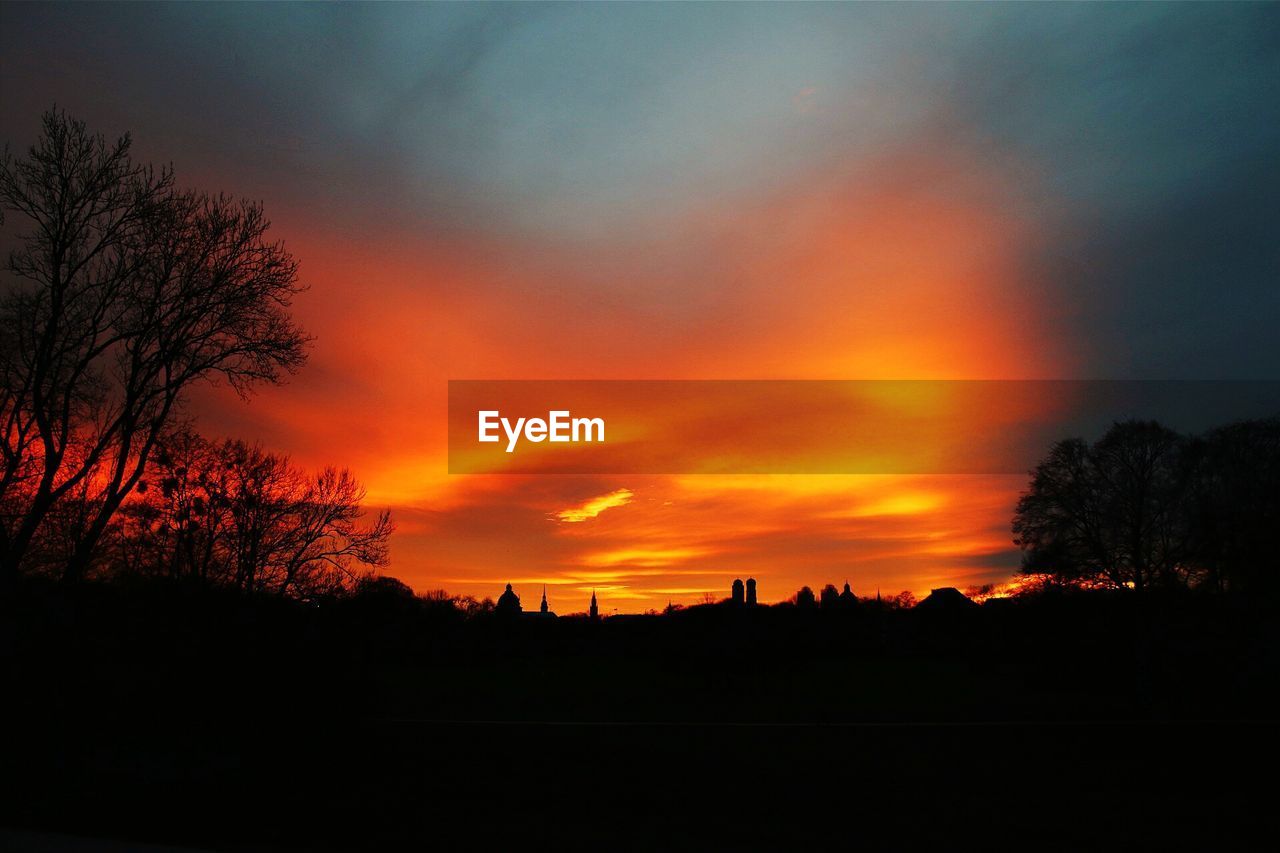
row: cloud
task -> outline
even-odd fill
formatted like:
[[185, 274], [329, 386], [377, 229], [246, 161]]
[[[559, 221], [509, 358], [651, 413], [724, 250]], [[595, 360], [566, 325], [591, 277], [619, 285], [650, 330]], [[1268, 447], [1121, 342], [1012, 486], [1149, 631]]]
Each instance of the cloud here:
[[633, 496], [632, 491], [623, 488], [591, 499], [580, 505], [559, 511], [556, 516], [560, 521], [574, 523], [582, 522], [596, 517], [606, 510], [630, 503]]
[[496, 596], [504, 582], [565, 584], [557, 609], [586, 609], [588, 572], [609, 573], [627, 592], [698, 601], [700, 586], [727, 595], [722, 578], [757, 576], [763, 601], [848, 576], [857, 592], [1005, 581], [1016, 562], [1007, 523], [1025, 478], [713, 477], [520, 477], [448, 475], [444, 449], [447, 378], [997, 378], [1274, 376], [1280, 365], [1271, 338], [1277, 308], [1280, 105], [1280, 4], [983, 5], [306, 6], [173, 5], [145, 15], [126, 4], [6, 6], [0, 34], [0, 139], [20, 150], [33, 140], [38, 112], [56, 101], [108, 134], [133, 131], [141, 157], [176, 164], [182, 182], [262, 199], [312, 287], [294, 307], [317, 343], [307, 370], [245, 406], [231, 396], [203, 394], [191, 403], [204, 431], [259, 440], [307, 465], [349, 464], [369, 487], [369, 506], [394, 505], [400, 522], [391, 572], [419, 587]]
[[627, 547], [588, 554], [582, 559], [585, 564], [595, 566], [621, 566], [664, 567], [683, 562], [706, 554], [706, 550], [697, 548], [637, 547]]

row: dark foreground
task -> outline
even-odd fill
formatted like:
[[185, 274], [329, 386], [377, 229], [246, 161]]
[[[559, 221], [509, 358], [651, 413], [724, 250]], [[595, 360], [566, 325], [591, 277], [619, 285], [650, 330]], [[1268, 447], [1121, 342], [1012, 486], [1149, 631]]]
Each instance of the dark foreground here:
[[20, 794], [5, 793], [10, 825], [97, 837], [225, 850], [490, 848], [649, 849], [789, 848], [839, 836], [853, 846], [877, 839], [909, 848], [971, 840], [1016, 842], [1029, 849], [1131, 848], [1159, 841], [1200, 842], [1205, 850], [1244, 847], [1249, 828], [1262, 826], [1274, 807], [1273, 795], [1260, 785], [1280, 757], [1275, 727], [1257, 724], [808, 726], [365, 723], [334, 721], [327, 734], [320, 726], [248, 742], [211, 733], [197, 742], [148, 731], [92, 731], [51, 744], [23, 741], [12, 769], [22, 774]]
[[1015, 843], [1026, 849], [1131, 848], [1159, 843], [1243, 849], [1274, 808], [1267, 780], [1280, 760], [1280, 729], [1275, 724], [1275, 623], [1266, 607], [1217, 599], [1135, 605], [1128, 599], [1040, 601], [926, 619], [909, 613], [844, 615], [721, 608], [660, 618], [558, 623], [463, 621], [367, 602], [320, 613], [283, 602], [266, 605], [165, 590], [112, 589], [67, 596], [47, 589], [21, 590], [6, 603], [6, 755], [0, 775], [0, 824], [27, 834], [0, 836], [0, 847], [68, 850], [64, 836], [220, 850], [347, 850], [456, 848], [793, 849], [835, 837], [842, 847]]

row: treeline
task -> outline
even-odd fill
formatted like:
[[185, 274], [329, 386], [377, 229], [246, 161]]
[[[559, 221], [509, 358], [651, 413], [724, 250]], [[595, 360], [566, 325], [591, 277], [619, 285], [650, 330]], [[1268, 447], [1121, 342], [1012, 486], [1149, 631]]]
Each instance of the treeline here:
[[360, 567], [386, 566], [391, 522], [388, 511], [377, 515], [369, 525], [362, 522], [364, 490], [348, 470], [329, 467], [311, 476], [290, 463], [288, 458], [239, 441], [210, 442], [188, 429], [173, 434], [158, 447], [147, 477], [139, 481], [136, 498], [123, 506], [117, 527], [103, 551], [109, 566], [120, 572], [185, 578], [231, 586], [249, 593], [291, 594], [309, 598], [333, 594], [350, 586]]
[[238, 442], [208, 443], [177, 419], [191, 388], [201, 382], [224, 382], [244, 395], [303, 366], [309, 339], [289, 315], [291, 300], [301, 290], [296, 259], [268, 235], [269, 223], [260, 204], [178, 187], [172, 170], [133, 162], [128, 135], [110, 143], [60, 111], [44, 114], [41, 137], [23, 156], [0, 158], [0, 203], [8, 251], [0, 288], [0, 583], [25, 574], [54, 574], [71, 583], [95, 573], [156, 572], [234, 586], [245, 591], [306, 595], [349, 582], [354, 565], [382, 565], [391, 524], [385, 513], [363, 527], [358, 521], [363, 491], [348, 472], [331, 468], [307, 477], [284, 458]]
[[1032, 473], [1030, 487], [1018, 503], [1013, 524], [1015, 542], [1023, 551], [1023, 572], [1051, 583], [1143, 590], [1191, 588], [1271, 596], [1280, 590], [1280, 418], [1238, 422], [1197, 435], [1186, 436], [1150, 420], [1116, 423], [1094, 444], [1077, 438], [1058, 442]]

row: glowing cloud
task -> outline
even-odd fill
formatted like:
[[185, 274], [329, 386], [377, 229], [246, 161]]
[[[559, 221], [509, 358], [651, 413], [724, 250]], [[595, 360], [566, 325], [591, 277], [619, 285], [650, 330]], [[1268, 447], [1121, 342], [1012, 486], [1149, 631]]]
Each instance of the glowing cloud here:
[[599, 566], [617, 566], [622, 565], [648, 567], [666, 566], [682, 562], [703, 555], [706, 550], [695, 548], [625, 548], [586, 555], [583, 561], [586, 565]]
[[555, 514], [556, 518], [562, 522], [579, 523], [596, 517], [607, 509], [625, 505], [631, 501], [633, 494], [630, 490], [623, 488], [591, 499], [580, 505], [562, 510]]

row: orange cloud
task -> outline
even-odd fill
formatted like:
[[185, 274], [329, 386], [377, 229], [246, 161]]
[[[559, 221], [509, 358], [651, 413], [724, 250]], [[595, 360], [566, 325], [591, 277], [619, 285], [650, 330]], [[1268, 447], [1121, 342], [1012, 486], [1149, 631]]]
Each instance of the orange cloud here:
[[[206, 431], [260, 440], [305, 465], [348, 464], [367, 485], [370, 507], [392, 506], [398, 519], [390, 572], [417, 587], [493, 596], [510, 580], [533, 594], [546, 582], [561, 613], [586, 609], [592, 580], [603, 580], [602, 603], [626, 596], [619, 610], [700, 601], [703, 590], [725, 595], [733, 577], [755, 576], [764, 602], [785, 599], [800, 586], [848, 580], [859, 594], [1006, 582], [1017, 562], [1007, 529], [1023, 476], [650, 475], [645, 477], [458, 475], [447, 474], [447, 382], [451, 379], [727, 379], [1030, 378], [1068, 375], [1068, 343], [1053, 331], [1058, 313], [1024, 262], [1043, 238], [1018, 207], [1029, 169], [987, 150], [971, 156], [943, 136], [871, 160], [815, 162], [808, 173], [749, 192], [711, 197], [695, 208], [656, 211], [629, 233], [583, 239], [454, 232], [414, 220], [399, 233], [353, 235], [322, 231], [302, 212], [275, 211], [276, 230], [299, 256], [311, 290], [297, 300], [297, 315], [317, 338], [311, 363], [288, 386], [267, 390], [246, 407], [224, 390], [210, 390], [194, 403]], [[763, 453], [774, 439], [769, 413], [735, 426], [692, 404], [654, 413], [654, 429], [740, 430], [735, 454]], [[891, 400], [925, 413], [919, 439], [929, 453], [964, 444], [929, 431], [927, 415], [947, 399]], [[969, 428], [996, 432], [1009, 413], [993, 406]], [[733, 470], [727, 458], [708, 458], [700, 471]]]
[[556, 516], [560, 521], [573, 523], [582, 522], [596, 517], [601, 513], [608, 509], [625, 505], [631, 501], [633, 494], [630, 490], [622, 488], [589, 500], [578, 506], [559, 511]]
[[696, 548], [655, 548], [624, 548], [584, 555], [583, 561], [586, 565], [599, 566], [619, 566], [662, 567], [674, 565], [705, 554], [705, 550]]

